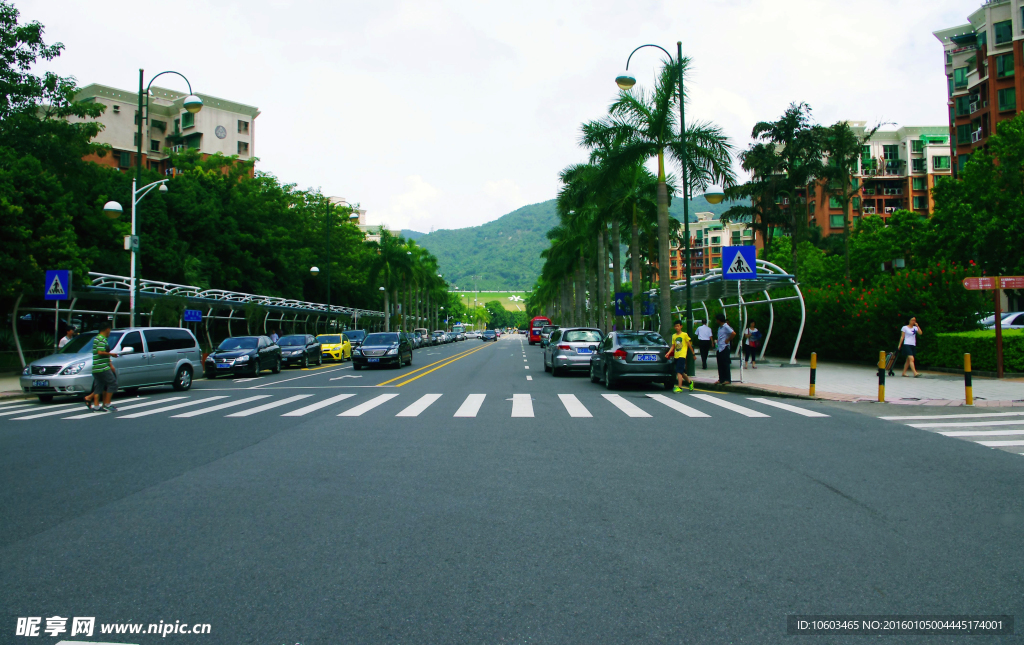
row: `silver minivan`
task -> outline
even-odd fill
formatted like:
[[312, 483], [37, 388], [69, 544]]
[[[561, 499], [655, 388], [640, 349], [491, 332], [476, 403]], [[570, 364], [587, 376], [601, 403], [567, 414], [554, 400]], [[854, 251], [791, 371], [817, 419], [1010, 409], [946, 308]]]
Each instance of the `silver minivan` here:
[[[200, 348], [191, 330], [180, 328], [147, 327], [111, 330], [108, 340], [110, 351], [120, 355], [110, 360], [116, 369], [119, 389], [130, 391], [143, 387], [171, 384], [178, 391], [190, 390], [194, 373], [202, 372], [202, 357]], [[43, 402], [48, 402], [55, 396], [82, 396], [92, 390], [92, 344], [98, 332], [87, 332], [70, 341], [57, 353], [32, 362], [23, 370], [20, 380], [22, 392], [35, 395]]]

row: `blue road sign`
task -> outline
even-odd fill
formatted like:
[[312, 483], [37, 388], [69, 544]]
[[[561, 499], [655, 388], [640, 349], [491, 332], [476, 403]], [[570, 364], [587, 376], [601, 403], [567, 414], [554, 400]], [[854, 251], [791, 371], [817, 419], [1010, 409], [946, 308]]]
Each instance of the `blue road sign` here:
[[71, 288], [72, 272], [69, 270], [47, 270], [45, 275], [44, 300], [65, 300], [69, 299]]
[[202, 322], [202, 314], [201, 310], [196, 310], [184, 309], [184, 322]]
[[[629, 316], [633, 315], [633, 301], [631, 292], [616, 292], [614, 301], [615, 303], [615, 316]], [[640, 304], [641, 314], [646, 316], [653, 315], [655, 311], [655, 304], [650, 299], [648, 294], [641, 294], [642, 299]]]
[[722, 250], [723, 279], [728, 280], [757, 279], [756, 262], [756, 248], [752, 246], [724, 246]]

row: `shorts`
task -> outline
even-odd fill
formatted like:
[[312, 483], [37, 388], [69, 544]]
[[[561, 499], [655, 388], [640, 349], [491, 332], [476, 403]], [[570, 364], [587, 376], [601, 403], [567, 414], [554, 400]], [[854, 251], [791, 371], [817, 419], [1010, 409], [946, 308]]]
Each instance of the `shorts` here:
[[904, 344], [902, 350], [904, 357], [911, 357], [915, 356], [916, 346], [914, 345], [910, 345]]
[[675, 369], [676, 373], [685, 375], [687, 372], [687, 361], [686, 357], [674, 359], [675, 363]]
[[93, 393], [98, 394], [102, 394], [106, 392], [115, 393], [118, 388], [116, 373], [109, 369], [102, 372], [93, 373], [94, 382], [93, 383]]

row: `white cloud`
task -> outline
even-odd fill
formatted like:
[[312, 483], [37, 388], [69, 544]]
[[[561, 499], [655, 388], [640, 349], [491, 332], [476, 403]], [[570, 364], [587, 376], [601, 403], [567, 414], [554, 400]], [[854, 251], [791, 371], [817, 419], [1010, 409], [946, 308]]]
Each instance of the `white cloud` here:
[[368, 211], [367, 216], [369, 223], [386, 225], [390, 229], [397, 230], [410, 228], [434, 221], [435, 209], [442, 195], [441, 191], [428, 183], [420, 175], [411, 175], [404, 180], [405, 191], [390, 198], [388, 207], [380, 212], [374, 212]]

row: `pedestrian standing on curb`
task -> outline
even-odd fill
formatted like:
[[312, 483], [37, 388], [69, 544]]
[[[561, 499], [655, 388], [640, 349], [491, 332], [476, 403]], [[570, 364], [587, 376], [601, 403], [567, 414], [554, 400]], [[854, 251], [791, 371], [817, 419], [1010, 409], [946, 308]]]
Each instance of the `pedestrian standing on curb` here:
[[920, 376], [916, 369], [915, 361], [916, 343], [917, 336], [922, 335], [922, 331], [916, 320], [916, 317], [911, 317], [907, 325], [901, 328], [901, 336], [899, 345], [905, 358], [905, 362], [902, 373], [903, 378], [907, 376], [907, 371], [908, 367], [912, 370], [915, 378]]
[[97, 336], [94, 338], [92, 350], [93, 358], [92, 372], [93, 376], [93, 392], [84, 398], [90, 411], [105, 412], [116, 412], [117, 408], [110, 404], [113, 395], [118, 388], [116, 372], [109, 358], [118, 356], [108, 351], [108, 339], [112, 325], [108, 322], [102, 325]]
[[673, 390], [676, 393], [682, 392], [684, 381], [688, 386], [691, 392], [694, 388], [694, 384], [687, 374], [687, 360], [688, 352], [693, 353], [693, 347], [689, 335], [683, 331], [683, 322], [677, 320], [674, 324], [674, 329], [675, 333], [672, 336], [672, 345], [664, 357], [667, 359], [674, 359], [677, 383]]
[[709, 352], [712, 344], [713, 332], [711, 328], [707, 323], [707, 320], [701, 320], [701, 325], [696, 331], [702, 363], [702, 369], [706, 370]]
[[742, 360], [748, 363], [752, 369], [756, 369], [756, 351], [760, 345], [761, 333], [756, 327], [755, 321], [750, 321], [748, 328], [744, 330], [743, 339], [743, 353]]
[[718, 324], [716, 354], [716, 358], [719, 376], [719, 380], [715, 383], [720, 385], [731, 384], [731, 342], [736, 336], [736, 332], [727, 324], [725, 314], [719, 313], [715, 315]]
[[271, 333], [270, 338], [270, 339], [273, 343], [277, 343], [280, 337], [276, 330]]
[[61, 338], [58, 344], [58, 349], [62, 348], [69, 342], [73, 339], [76, 334], [74, 328], [69, 328], [65, 336]]

